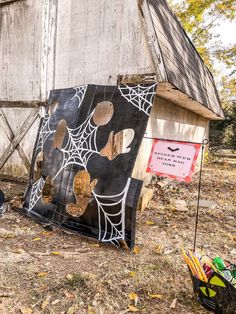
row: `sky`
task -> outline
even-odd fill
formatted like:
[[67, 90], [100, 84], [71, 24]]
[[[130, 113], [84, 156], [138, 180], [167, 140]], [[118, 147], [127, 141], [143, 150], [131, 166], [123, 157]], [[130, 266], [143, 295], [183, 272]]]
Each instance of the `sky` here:
[[[236, 43], [236, 19], [234, 22], [226, 21], [220, 21], [219, 25], [215, 26], [213, 30], [212, 31], [220, 35], [219, 39], [225, 47], [226, 46], [231, 45]], [[219, 74], [214, 77], [217, 86], [219, 86], [222, 73], [227, 74], [231, 73], [233, 69], [227, 69], [225, 65], [222, 63], [216, 61], [215, 63], [214, 61], [214, 66], [218, 73]]]
[[227, 45], [232, 44], [236, 42], [236, 21], [232, 22], [226, 21], [221, 21], [220, 25], [216, 26], [214, 29], [215, 32], [220, 34], [220, 38], [223, 43], [223, 44]]

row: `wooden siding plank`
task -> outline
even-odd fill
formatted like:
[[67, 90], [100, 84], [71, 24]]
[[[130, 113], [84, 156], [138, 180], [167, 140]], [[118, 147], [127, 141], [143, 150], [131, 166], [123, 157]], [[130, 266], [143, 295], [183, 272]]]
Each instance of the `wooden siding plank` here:
[[55, 85], [55, 54], [56, 36], [57, 14], [57, 0], [44, 0], [42, 8], [43, 11], [42, 16], [43, 23], [42, 24], [42, 44], [41, 67], [41, 87], [40, 85], [41, 97], [43, 99], [47, 99], [49, 94], [50, 90], [54, 89]]
[[19, 100], [24, 101], [41, 100], [40, 89], [41, 66], [40, 68], [41, 54], [42, 12], [42, 1], [27, 0], [25, 1], [17, 1], [8, 5], [4, 5], [0, 7], [0, 18], [1, 22], [0, 33], [0, 66], [1, 70], [0, 75], [0, 100], [7, 101], [17, 101]]

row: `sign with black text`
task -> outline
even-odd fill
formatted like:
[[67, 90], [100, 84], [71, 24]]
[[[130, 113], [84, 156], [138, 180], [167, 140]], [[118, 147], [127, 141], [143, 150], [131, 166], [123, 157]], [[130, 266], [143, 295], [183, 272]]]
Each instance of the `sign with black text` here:
[[181, 142], [168, 140], [164, 140], [154, 139], [151, 155], [149, 159], [148, 166], [146, 171], [153, 173], [157, 175], [171, 178], [180, 181], [191, 182], [191, 177], [194, 171], [197, 159], [201, 144], [197, 144], [185, 142]]

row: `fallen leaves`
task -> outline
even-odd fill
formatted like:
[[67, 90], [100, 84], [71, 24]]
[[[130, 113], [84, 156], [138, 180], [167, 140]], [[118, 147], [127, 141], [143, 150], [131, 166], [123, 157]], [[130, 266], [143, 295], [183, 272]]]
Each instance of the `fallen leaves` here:
[[134, 255], [135, 254], [139, 254], [140, 252], [140, 248], [136, 245], [133, 250]]
[[154, 248], [154, 252], [159, 255], [163, 254], [164, 253], [164, 249], [163, 245], [159, 244]]
[[75, 306], [70, 306], [67, 311], [66, 314], [75, 314], [77, 310], [77, 307]]
[[67, 291], [64, 291], [64, 294], [66, 298], [71, 299], [75, 299], [75, 295], [74, 294]]
[[41, 278], [39, 277], [44, 277], [48, 275], [48, 272], [39, 272], [37, 275], [37, 277]]
[[17, 254], [23, 254], [27, 252], [25, 250], [20, 248], [15, 248], [17, 249], [11, 249], [11, 252]]
[[8, 239], [13, 238], [15, 238], [17, 235], [14, 233], [4, 228], [0, 228], [0, 238]]
[[53, 231], [42, 231], [40, 234], [40, 236], [42, 236], [46, 238], [50, 237], [54, 234]]
[[135, 306], [137, 306], [138, 299], [138, 295], [137, 294], [132, 292], [132, 294], [131, 292], [128, 296], [131, 301], [134, 301]]
[[134, 312], [139, 312], [139, 309], [137, 307], [130, 305], [128, 307], [129, 311]]
[[160, 294], [149, 294], [150, 298], [155, 299], [161, 299], [164, 297]]
[[33, 242], [40, 241], [42, 239], [39, 237], [34, 238], [32, 240]]
[[49, 304], [49, 302], [52, 297], [51, 295], [48, 295], [44, 301], [43, 301], [41, 306], [42, 310], [46, 309], [46, 308]]
[[149, 226], [157, 224], [153, 221], [149, 220], [147, 220], [146, 223], [146, 225], [150, 225]]
[[92, 308], [93, 307], [89, 305], [88, 307], [88, 311], [87, 314], [96, 314], [95, 310]]
[[20, 309], [20, 313], [23, 314], [32, 314], [33, 312], [31, 308], [27, 307], [21, 307]]
[[57, 299], [56, 299], [50, 303], [53, 305], [55, 305], [61, 302], [61, 300]]
[[170, 306], [170, 309], [174, 309], [176, 307], [177, 303], [177, 299], [174, 299]]
[[13, 208], [22, 208], [23, 206], [23, 202], [22, 197], [17, 196], [13, 198], [9, 203]]
[[136, 272], [134, 271], [130, 271], [129, 274], [130, 277], [133, 278], [136, 276]]
[[60, 255], [62, 254], [58, 251], [53, 251], [52, 250], [51, 255]]

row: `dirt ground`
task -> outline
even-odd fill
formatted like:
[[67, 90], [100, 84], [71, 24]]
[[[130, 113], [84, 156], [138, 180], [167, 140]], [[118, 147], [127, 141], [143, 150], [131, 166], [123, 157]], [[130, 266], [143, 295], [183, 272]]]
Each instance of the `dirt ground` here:
[[[0, 220], [0, 314], [18, 313], [27, 314], [31, 313], [104, 314], [122, 314], [136, 312], [145, 314], [178, 313], [207, 313], [204, 309], [198, 304], [192, 291], [191, 280], [181, 256], [181, 247], [192, 249], [193, 241], [196, 207], [190, 203], [197, 199], [197, 189], [198, 175], [195, 175], [192, 182], [187, 185], [183, 183], [162, 188], [156, 183], [154, 197], [147, 209], [137, 215], [136, 246], [134, 251], [130, 252], [107, 245], [100, 244], [96, 241], [77, 235], [68, 234], [58, 229], [48, 230], [31, 220], [10, 209]], [[201, 208], [197, 244], [199, 249], [204, 249], [208, 255], [213, 257], [218, 256], [236, 263], [236, 164], [227, 162], [206, 164], [203, 173], [202, 199], [214, 201], [218, 204], [214, 209], [206, 208]], [[0, 184], [0, 188], [4, 190], [9, 200], [23, 192], [26, 184], [2, 180]], [[175, 206], [175, 200], [185, 200], [187, 204], [187, 211], [177, 210]]]

